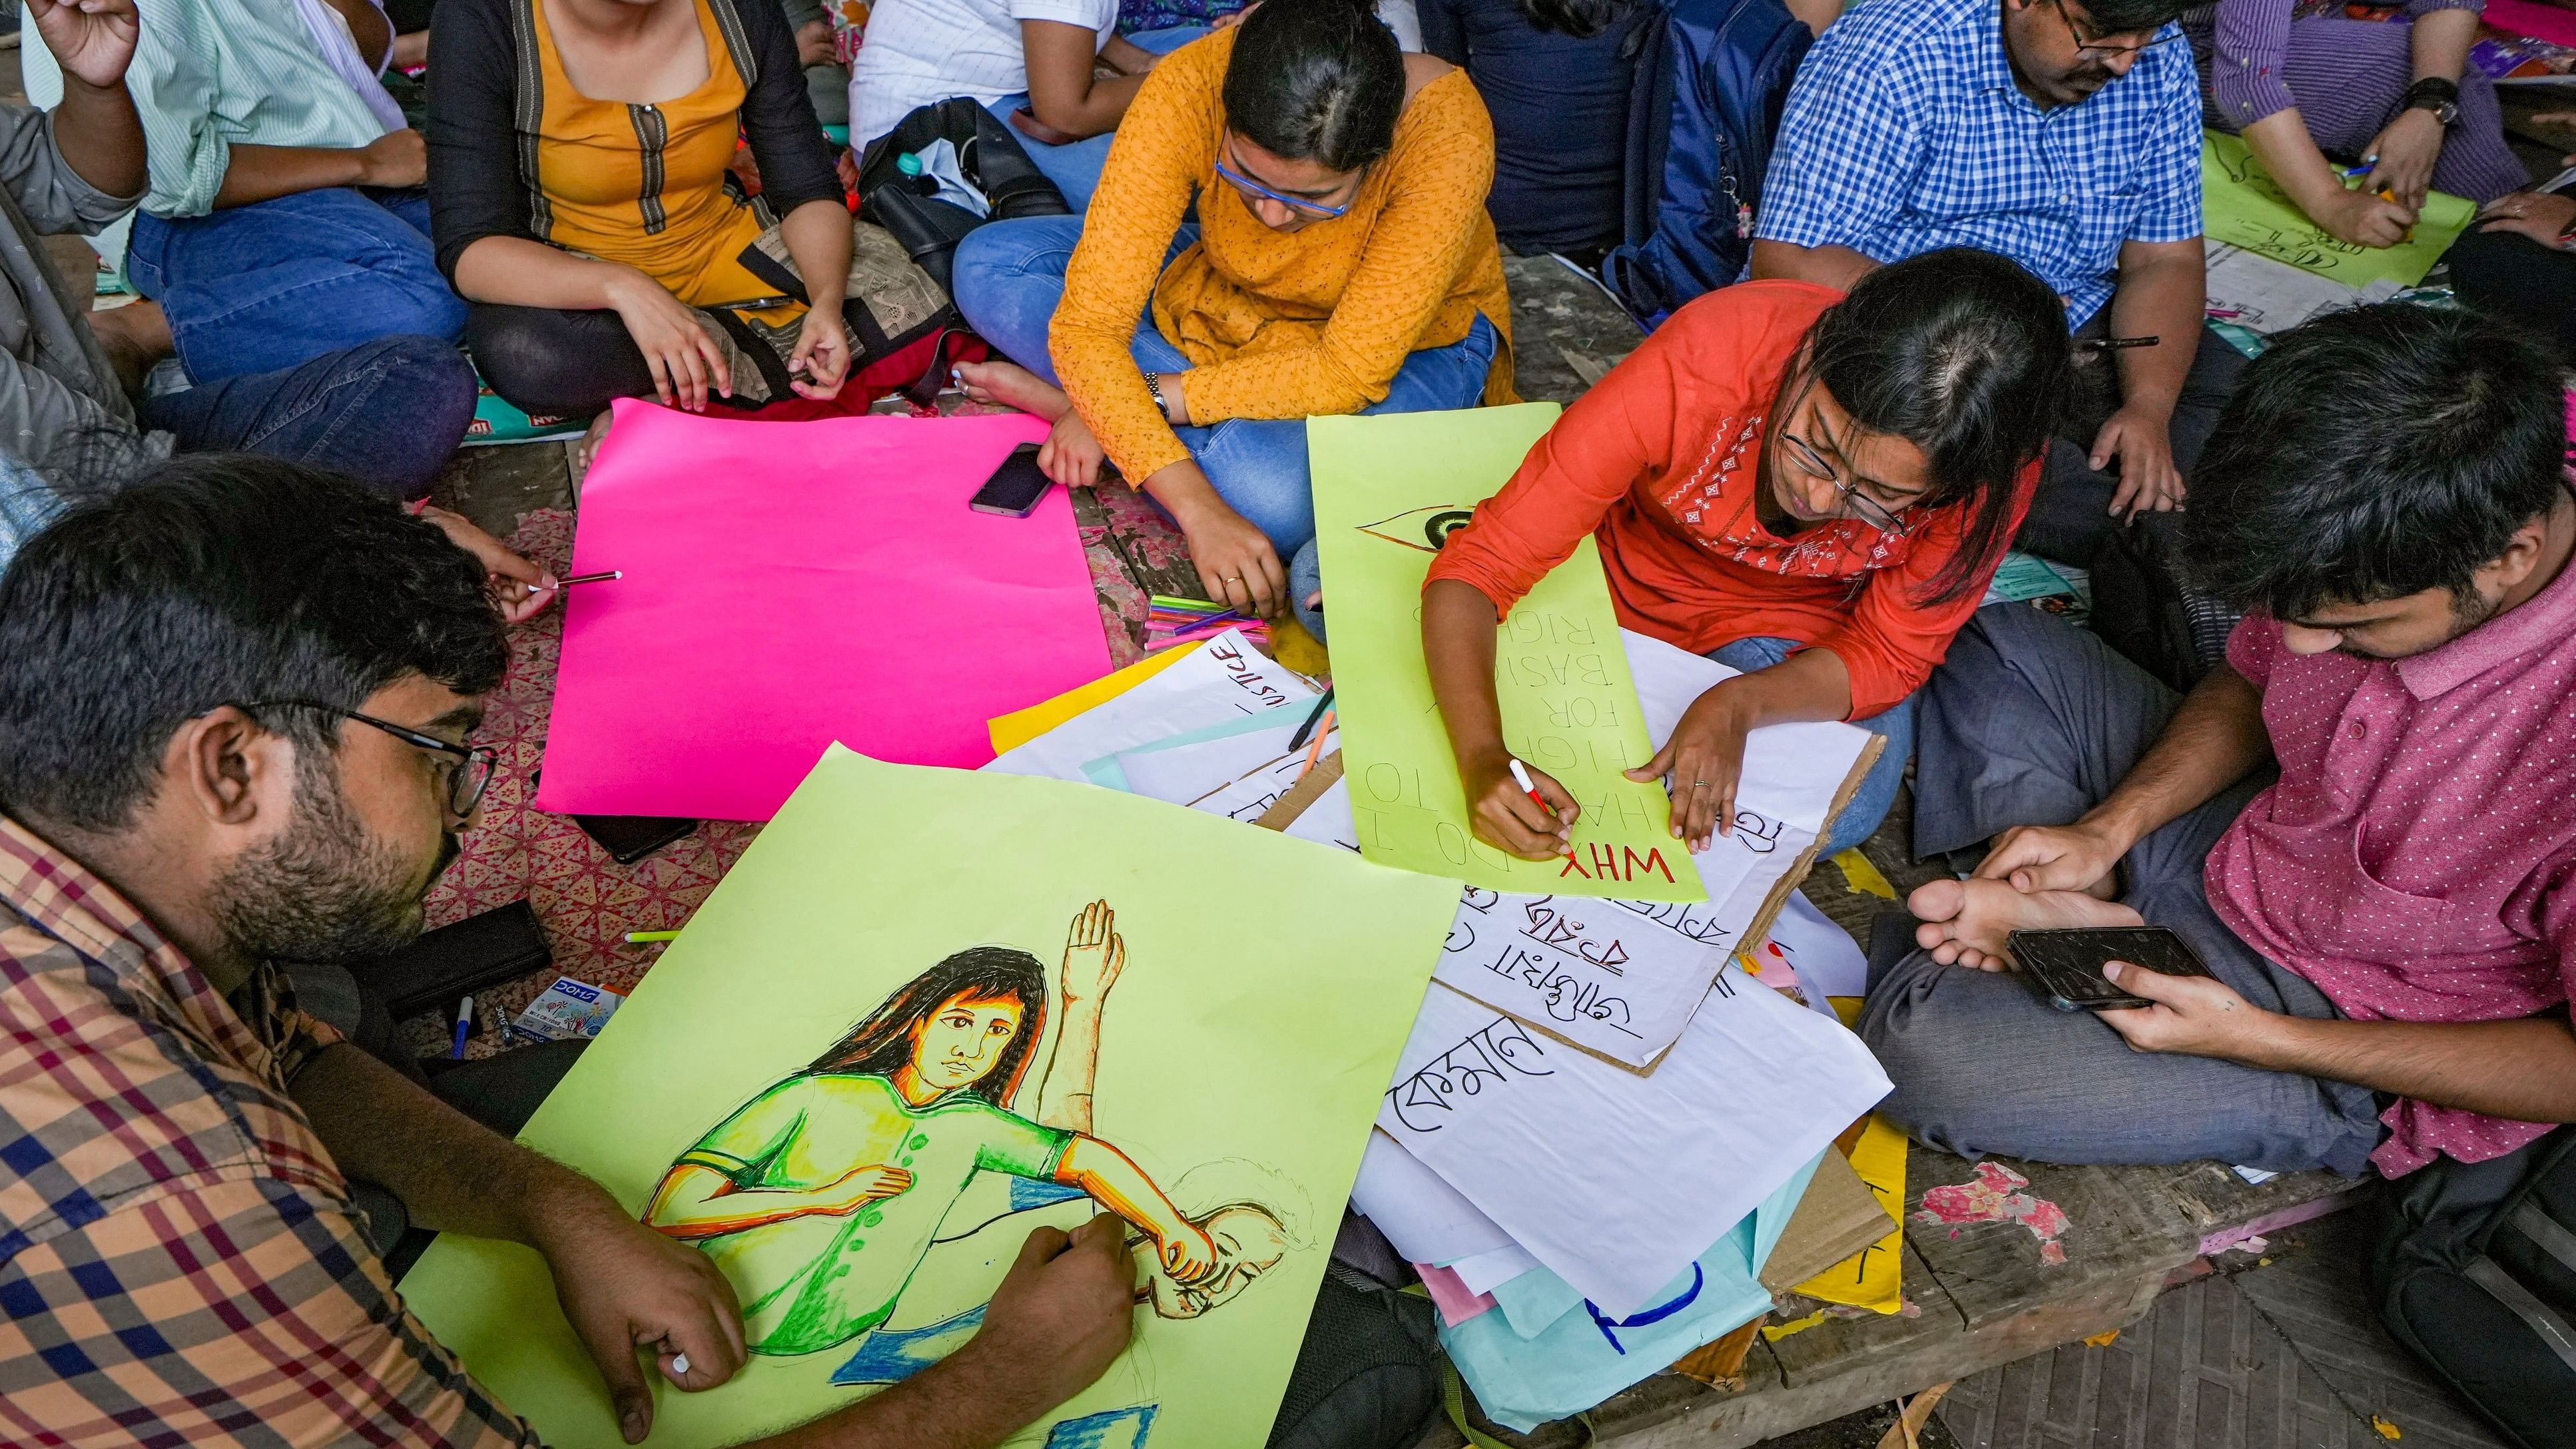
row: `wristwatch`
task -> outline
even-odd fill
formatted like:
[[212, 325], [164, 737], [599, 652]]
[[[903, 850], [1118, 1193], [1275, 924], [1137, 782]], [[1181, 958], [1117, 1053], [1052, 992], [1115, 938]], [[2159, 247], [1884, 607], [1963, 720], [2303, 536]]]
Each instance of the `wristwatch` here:
[[1142, 376], [1152, 401], [1158, 412], [1168, 413], [1166, 401], [1159, 386], [1159, 374], [1154, 371], [1143, 371]]
[[2403, 109], [2429, 109], [2440, 124], [2447, 128], [2455, 123], [2459, 114], [2459, 88], [2455, 81], [2437, 77], [2427, 77], [2415, 81], [2403, 95]]

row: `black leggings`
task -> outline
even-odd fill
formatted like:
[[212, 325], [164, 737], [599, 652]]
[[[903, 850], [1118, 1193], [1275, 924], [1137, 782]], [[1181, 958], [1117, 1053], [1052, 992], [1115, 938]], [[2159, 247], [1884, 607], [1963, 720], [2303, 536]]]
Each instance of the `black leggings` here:
[[2462, 303], [2497, 316], [2517, 321], [2556, 341], [2564, 356], [2576, 363], [2576, 254], [2555, 250], [2515, 233], [2470, 231], [2462, 235], [2445, 254], [2455, 292]]
[[605, 410], [618, 397], [652, 397], [656, 391], [651, 369], [614, 310], [565, 310], [477, 303], [471, 305], [465, 341], [485, 382], [503, 399], [534, 417], [587, 418]]

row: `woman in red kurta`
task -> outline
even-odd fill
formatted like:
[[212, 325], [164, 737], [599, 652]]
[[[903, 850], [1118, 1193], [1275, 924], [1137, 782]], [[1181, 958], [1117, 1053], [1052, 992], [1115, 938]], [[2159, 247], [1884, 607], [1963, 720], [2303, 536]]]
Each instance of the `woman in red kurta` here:
[[1849, 719], [1887, 737], [1889, 747], [1828, 835], [1828, 852], [1865, 840], [1891, 805], [1912, 742], [1911, 699], [1978, 602], [2029, 502], [2069, 366], [2068, 333], [2061, 301], [2035, 276], [1993, 254], [1952, 248], [1874, 270], [1848, 295], [1791, 281], [1746, 282], [1687, 304], [1566, 413], [1534, 447], [1510, 482], [1447, 541], [1426, 582], [1423, 630], [1427, 659], [1480, 837], [1533, 860], [1561, 854], [1577, 807], [1556, 781], [1530, 770], [1552, 819], [1512, 781], [1493, 688], [1496, 622], [1587, 535], [1595, 537], [1622, 624], [1746, 671], [1701, 695], [1637, 780], [1670, 777], [1674, 832], [1696, 852], [1730, 822], [1746, 733], [1771, 722]]

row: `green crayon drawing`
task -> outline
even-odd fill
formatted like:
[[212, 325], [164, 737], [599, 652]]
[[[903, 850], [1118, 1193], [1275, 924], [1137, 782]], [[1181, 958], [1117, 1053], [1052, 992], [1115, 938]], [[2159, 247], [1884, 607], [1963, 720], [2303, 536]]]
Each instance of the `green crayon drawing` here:
[[754, 1354], [801, 1355], [839, 1348], [888, 1320], [966, 1189], [986, 1172], [1075, 1190], [1130, 1222], [1151, 1278], [1143, 1292], [1164, 1317], [1197, 1317], [1242, 1291], [1286, 1253], [1286, 1231], [1261, 1203], [1227, 1203], [1194, 1222], [1119, 1148], [1091, 1133], [1091, 1099], [1102, 1005], [1126, 958], [1108, 902], [1097, 900], [1074, 917], [1063, 954], [1063, 1018], [1038, 1088], [1035, 1118], [1014, 1108], [1045, 1030], [1050, 1005], [1045, 966], [1026, 950], [985, 944], [956, 952], [899, 987], [807, 1068], [763, 1090], [683, 1150], [658, 1182], [643, 1216], [648, 1224], [709, 1254], [741, 1295], [748, 1344]]

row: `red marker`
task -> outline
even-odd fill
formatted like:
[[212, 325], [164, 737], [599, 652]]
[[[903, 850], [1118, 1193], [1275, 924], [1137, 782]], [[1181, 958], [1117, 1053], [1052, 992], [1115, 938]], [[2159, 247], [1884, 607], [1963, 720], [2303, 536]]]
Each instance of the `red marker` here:
[[1517, 758], [1507, 758], [1509, 770], [1518, 788], [1553, 819], [1556, 813], [1535, 788], [1532, 779], [1524, 766]]
[[[1531, 778], [1524, 765], [1517, 758], [1507, 757], [1508, 768], [1517, 786], [1553, 820], [1558, 818], [1557, 813], [1537, 791]], [[1573, 854], [1569, 841], [1565, 853], [1569, 857]]]

